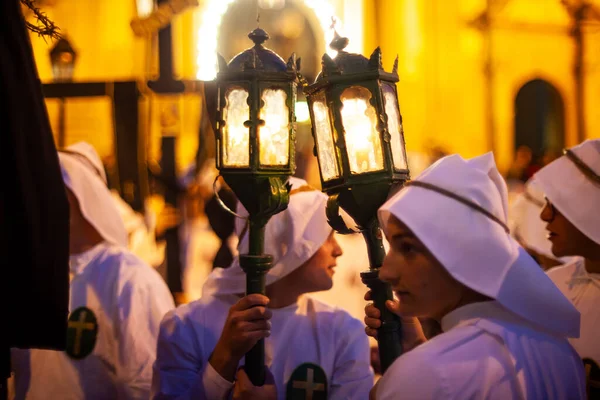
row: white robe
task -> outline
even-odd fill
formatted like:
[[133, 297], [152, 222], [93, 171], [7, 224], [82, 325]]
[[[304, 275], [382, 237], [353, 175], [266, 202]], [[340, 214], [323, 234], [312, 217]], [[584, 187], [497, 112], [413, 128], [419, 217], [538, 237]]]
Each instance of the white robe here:
[[589, 273], [585, 270], [584, 259], [578, 258], [568, 264], [550, 269], [547, 273], [561, 291], [573, 304], [581, 314], [581, 329], [579, 338], [570, 338], [569, 340], [581, 358], [590, 358], [600, 365], [600, 274], [593, 274]]
[[[327, 377], [328, 399], [367, 399], [373, 384], [373, 376], [370, 366], [368, 341], [361, 322], [351, 317], [347, 312], [330, 306], [304, 295], [293, 305], [280, 309], [273, 309], [271, 336], [265, 340], [265, 362], [274, 376], [279, 399], [285, 399], [288, 382], [294, 370], [303, 363], [313, 363], [321, 367]], [[218, 374], [207, 361], [219, 338], [230, 307], [240, 298], [233, 295], [207, 296], [197, 301], [180, 307], [167, 315], [162, 323], [152, 385], [153, 399], [206, 399], [213, 400], [226, 398], [233, 385]]]
[[12, 349], [12, 366], [15, 373], [15, 399], [59, 399], [63, 400], [78, 399], [145, 399], [149, 397], [153, 362], [156, 354], [156, 344], [160, 322], [165, 313], [174, 308], [173, 299], [165, 283], [157, 272], [131, 253], [119, 247], [105, 243], [101, 243], [88, 251], [71, 258], [70, 313], [83, 306], [91, 310], [96, 317], [98, 329], [94, 348], [88, 356], [79, 360], [73, 359], [62, 351]]
[[526, 321], [509, 312], [495, 301], [470, 304], [459, 308], [446, 315], [441, 321], [444, 332], [400, 357], [392, 364], [381, 379], [377, 391], [377, 400], [404, 399], [545, 399], [585, 399], [585, 387], [583, 367], [579, 358], [567, 340], [538, 331]]

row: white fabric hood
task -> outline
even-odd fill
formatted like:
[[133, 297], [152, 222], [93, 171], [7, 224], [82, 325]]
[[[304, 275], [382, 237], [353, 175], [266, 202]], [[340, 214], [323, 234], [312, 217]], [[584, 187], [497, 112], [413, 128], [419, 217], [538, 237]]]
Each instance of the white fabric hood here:
[[[65, 184], [77, 198], [80, 209], [84, 217], [98, 232], [107, 242], [120, 246], [127, 247], [128, 243], [128, 238], [123, 221], [106, 185], [106, 176], [99, 173], [104, 171], [100, 159], [94, 149], [86, 143], [80, 143], [76, 145], [67, 147], [65, 152], [59, 151], [59, 158], [63, 180]], [[81, 149], [85, 149], [87, 153], [81, 154]]]
[[[533, 250], [537, 253], [553, 259], [558, 259], [553, 254], [551, 250], [552, 244], [547, 238], [546, 223], [540, 219], [540, 215], [545, 204], [544, 192], [534, 178], [531, 178], [525, 185], [524, 191], [517, 196], [510, 208], [508, 225], [513, 236], [517, 240], [526, 247]], [[570, 257], [562, 257], [557, 260], [563, 263], [569, 262], [574, 258]]]
[[[600, 244], [600, 215], [599, 211], [600, 199], [600, 184], [584, 174], [576, 164], [565, 155], [563, 155], [543, 168], [535, 174], [535, 178], [551, 203], [577, 228], [596, 243]], [[597, 175], [600, 175], [600, 138], [586, 141], [570, 149], [575, 156]]]
[[[327, 221], [325, 212], [327, 196], [316, 189], [309, 187], [306, 181], [292, 177], [288, 180], [292, 185], [290, 201], [287, 209], [272, 217], [267, 224], [265, 232], [265, 253], [273, 256], [273, 266], [267, 274], [266, 279], [267, 286], [289, 274], [310, 259], [325, 242], [332, 231]], [[218, 294], [236, 294], [245, 293], [246, 285], [246, 276], [240, 266], [237, 256], [230, 267], [225, 269], [219, 268], [214, 269], [203, 286], [203, 296]], [[248, 250], [248, 235], [245, 231], [246, 220], [236, 219], [236, 235], [241, 236], [238, 248], [240, 254], [246, 254]], [[238, 204], [237, 213], [246, 216], [247, 212], [242, 205]]]
[[579, 337], [580, 314], [555, 286], [540, 267], [507, 232], [507, 188], [504, 180], [498, 171], [492, 154], [488, 153], [466, 161], [456, 154], [441, 159], [423, 172], [415, 181], [439, 187], [481, 207], [480, 211], [449, 196], [424, 187], [408, 186], [387, 201], [379, 210], [379, 218], [384, 231], [391, 214], [407, 225], [455, 279], [471, 289], [495, 299], [510, 311], [555, 334], [573, 337]]

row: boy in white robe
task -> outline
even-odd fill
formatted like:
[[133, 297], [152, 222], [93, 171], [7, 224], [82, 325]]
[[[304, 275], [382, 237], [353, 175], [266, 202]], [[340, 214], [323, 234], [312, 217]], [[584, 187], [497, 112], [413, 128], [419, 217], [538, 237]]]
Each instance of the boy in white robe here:
[[557, 267], [548, 271], [549, 276], [563, 293], [569, 298], [581, 314], [581, 332], [579, 338], [571, 338], [570, 342], [584, 361], [587, 377], [589, 398], [600, 398], [600, 320], [600, 139], [586, 141], [568, 151], [562, 156], [539, 171], [535, 176], [546, 196], [547, 202], [540, 216], [545, 223], [553, 254], [557, 257], [576, 256], [574, 260], [563, 266]]
[[[507, 226], [507, 186], [497, 169], [492, 154], [488, 154], [468, 160], [455, 155], [441, 159], [384, 204], [379, 212], [380, 221], [391, 246], [380, 271], [380, 278], [390, 283], [399, 300], [388, 304], [390, 309], [403, 317], [403, 353], [387, 370], [371, 394], [379, 400], [405, 399], [582, 399], [585, 395], [583, 365], [566, 338], [579, 336], [579, 314], [528, 254], [509, 234]], [[430, 317], [440, 321], [443, 332], [429, 341], [425, 339], [416, 317]], [[368, 304], [366, 311], [367, 334], [376, 336], [376, 330], [380, 325], [378, 309]]]
[[165, 283], [156, 271], [127, 250], [127, 234], [120, 216], [99, 171], [81, 154], [73, 152], [59, 152], [60, 164], [70, 206], [70, 301], [67, 340], [67, 350], [63, 352], [44, 350], [12, 350], [16, 399], [145, 399], [149, 397], [152, 368], [156, 352], [156, 342], [160, 321], [166, 312], [174, 308], [173, 300]]
[[[256, 294], [242, 297], [245, 290], [245, 277], [237, 257], [228, 269], [217, 268], [212, 272], [203, 288], [203, 297], [199, 300], [180, 307], [167, 315], [162, 323], [153, 380], [153, 399], [227, 399], [234, 385], [234, 378], [239, 364], [243, 364], [243, 356], [259, 338], [265, 338], [265, 362], [272, 375], [278, 398], [349, 399], [366, 399], [373, 383], [373, 375], [370, 368], [368, 339], [364, 336], [362, 323], [344, 311], [316, 300], [304, 293], [330, 289], [337, 257], [342, 253], [326, 220], [325, 209], [327, 198], [323, 193], [307, 186], [304, 180], [290, 178], [292, 189], [288, 208], [270, 219], [266, 227], [265, 238], [265, 253], [274, 256], [273, 267], [266, 276], [267, 297]], [[239, 253], [247, 253], [248, 237], [243, 231], [244, 223], [239, 219], [236, 229], [240, 238]], [[238, 374], [234, 395], [248, 377]], [[244, 213], [243, 207], [238, 205], [238, 213]]]

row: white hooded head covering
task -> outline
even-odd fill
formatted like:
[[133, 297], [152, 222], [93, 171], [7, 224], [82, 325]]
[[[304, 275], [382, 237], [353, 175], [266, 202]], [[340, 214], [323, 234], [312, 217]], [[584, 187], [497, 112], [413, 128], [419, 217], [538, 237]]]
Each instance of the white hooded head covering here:
[[63, 153], [69, 154], [88, 166], [94, 173], [100, 177], [105, 184], [108, 182], [104, 166], [98, 154], [93, 146], [86, 142], [77, 142], [60, 151]]
[[[507, 216], [507, 189], [504, 180], [498, 171], [492, 154], [488, 153], [466, 161], [458, 155], [444, 157], [427, 169], [414, 181], [386, 202], [379, 210], [379, 218], [382, 226], [386, 231], [389, 218], [393, 215], [407, 225], [455, 279], [473, 290], [496, 300], [507, 309], [543, 329], [562, 336], [579, 337], [580, 314], [557, 288], [537, 264], [509, 234], [506, 226]], [[422, 187], [417, 184], [430, 185], [434, 187]], [[442, 194], [434, 188], [442, 188]]]
[[[600, 182], [585, 174], [595, 174], [597, 180], [600, 173], [600, 138], [586, 141], [570, 149], [572, 153], [579, 161], [575, 160], [565, 155], [553, 161], [535, 174], [535, 178], [549, 200], [573, 225], [594, 242], [600, 244], [600, 215], [599, 211], [600, 199]], [[578, 166], [577, 162], [582, 162], [585, 166]], [[592, 171], [583, 172], [587, 168]]]
[[[310, 259], [325, 242], [332, 231], [327, 221], [325, 210], [328, 197], [318, 190], [311, 187], [302, 179], [291, 177], [288, 182], [292, 184], [291, 194], [288, 208], [272, 217], [266, 225], [265, 234], [265, 253], [273, 256], [273, 266], [267, 274], [266, 279], [267, 286], [289, 274]], [[246, 287], [246, 276], [239, 264], [239, 257], [236, 257], [229, 268], [217, 268], [212, 271], [203, 287], [203, 296], [218, 294], [236, 294], [245, 293]], [[240, 254], [246, 254], [248, 250], [248, 234], [246, 228], [246, 220], [236, 219], [236, 233], [240, 239], [238, 249]], [[244, 207], [238, 203], [237, 213], [244, 216], [249, 215]]]
[[98, 232], [107, 242], [120, 246], [127, 247], [128, 243], [128, 238], [123, 221], [106, 185], [106, 176], [99, 157], [93, 147], [86, 143], [81, 142], [67, 148], [63, 151], [59, 151], [59, 158], [63, 180], [65, 184], [78, 200], [80, 209], [84, 217]]
[[[508, 225], [514, 238], [518, 240], [521, 244], [537, 253], [553, 259], [557, 258], [551, 253], [551, 243], [547, 238], [546, 223], [540, 219], [540, 214], [545, 204], [544, 192], [533, 177], [525, 184], [523, 192], [518, 194], [514, 200], [510, 208]], [[571, 257], [564, 257], [559, 260], [566, 263], [571, 260]]]

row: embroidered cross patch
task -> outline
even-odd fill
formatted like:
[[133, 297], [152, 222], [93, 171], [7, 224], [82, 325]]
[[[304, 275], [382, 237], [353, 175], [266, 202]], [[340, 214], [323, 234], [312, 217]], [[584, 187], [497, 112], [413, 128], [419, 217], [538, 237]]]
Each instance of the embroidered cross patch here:
[[287, 385], [287, 393], [286, 398], [289, 400], [327, 400], [327, 377], [323, 369], [318, 365], [311, 363], [304, 363], [297, 367], [292, 374]]
[[91, 354], [95, 346], [98, 328], [97, 320], [92, 310], [86, 307], [79, 307], [70, 314], [68, 322], [66, 353], [73, 359], [82, 359]]

